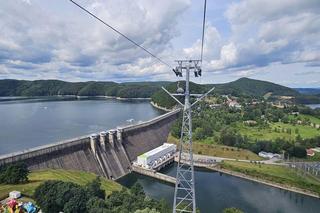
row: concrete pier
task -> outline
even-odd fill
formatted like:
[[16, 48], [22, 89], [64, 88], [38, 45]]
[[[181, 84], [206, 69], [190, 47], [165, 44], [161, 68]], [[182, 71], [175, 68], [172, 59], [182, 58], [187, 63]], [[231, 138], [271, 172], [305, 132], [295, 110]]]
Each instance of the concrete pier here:
[[176, 182], [176, 178], [160, 173], [153, 170], [148, 169], [133, 165], [132, 167], [132, 171], [133, 171], [140, 174], [144, 175], [161, 180], [168, 183], [175, 184]]
[[107, 132], [103, 131], [104, 132], [100, 132], [100, 145], [103, 150], [106, 151], [107, 137], [106, 139], [107, 135]]

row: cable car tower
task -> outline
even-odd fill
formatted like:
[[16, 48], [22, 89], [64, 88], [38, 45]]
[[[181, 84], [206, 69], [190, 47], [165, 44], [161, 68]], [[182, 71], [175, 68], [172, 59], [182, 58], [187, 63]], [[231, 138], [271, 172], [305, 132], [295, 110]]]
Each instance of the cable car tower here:
[[[201, 60], [177, 60], [178, 66], [173, 70], [177, 77], [183, 77], [183, 72], [185, 72], [186, 79], [185, 82], [185, 88], [184, 93], [174, 93], [172, 94], [164, 88], [162, 88], [165, 92], [169, 94], [177, 103], [183, 107], [183, 114], [181, 132], [179, 148], [179, 154], [177, 170], [176, 177], [176, 181], [174, 197], [173, 213], [188, 212], [196, 213], [195, 187], [194, 168], [193, 162], [192, 139], [192, 107], [209, 94], [215, 88], [213, 88], [204, 94], [190, 94], [189, 84], [190, 80], [190, 73], [194, 72], [195, 77], [198, 77], [202, 75], [202, 71], [200, 66]], [[184, 104], [183, 104], [174, 96], [184, 96]], [[190, 97], [196, 97], [197, 99], [194, 103], [190, 104]]]
[[[215, 88], [213, 88], [204, 94], [190, 94], [189, 88], [190, 76], [190, 72], [194, 72], [195, 77], [201, 76], [202, 72], [201, 68], [203, 56], [205, 27], [206, 9], [206, 0], [204, 0], [204, 8], [202, 28], [202, 32], [201, 55], [200, 60], [177, 60], [178, 66], [173, 70], [177, 77], [183, 77], [183, 73], [184, 71], [186, 76], [185, 85], [185, 90], [179, 88], [176, 94], [172, 94], [163, 88], [175, 101], [183, 107], [183, 118], [179, 148], [179, 157], [176, 177], [176, 181], [174, 197], [173, 213], [188, 212], [196, 213], [195, 187], [194, 168], [193, 162], [192, 141], [192, 107], [209, 94]], [[100, 18], [73, 0], [68, 0], [105, 26], [135, 45], [163, 64], [171, 68], [171, 66], [167, 63], [123, 33]], [[184, 96], [184, 104], [183, 104], [174, 96]], [[190, 97], [195, 97], [197, 98], [195, 102], [191, 104], [190, 101]]]

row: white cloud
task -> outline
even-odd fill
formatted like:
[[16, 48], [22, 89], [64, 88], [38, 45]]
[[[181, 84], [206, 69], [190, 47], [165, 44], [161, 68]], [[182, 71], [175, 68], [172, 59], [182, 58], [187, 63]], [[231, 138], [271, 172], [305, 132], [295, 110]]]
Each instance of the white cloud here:
[[[209, 23], [206, 24], [206, 25], [204, 41], [204, 45], [203, 54], [205, 56], [205, 60], [207, 58], [217, 57], [219, 55], [219, 51], [221, 47], [222, 43], [222, 39], [220, 34], [216, 28]], [[185, 57], [192, 58], [200, 58], [201, 48], [201, 40], [199, 39], [189, 48], [184, 48], [183, 51]]]
[[[107, 80], [114, 78], [119, 70], [127, 74], [128, 78], [133, 77], [142, 77], [152, 69], [152, 73], [166, 69], [157, 60], [149, 58], [150, 56], [111, 30], [106, 28], [87, 14], [67, 1], [57, 1], [61, 7], [70, 7], [68, 11], [57, 8], [51, 8], [42, 1], [28, 1], [14, 0], [1, 3], [0, 12], [0, 29], [7, 29], [0, 36], [0, 62], [12, 72], [16, 69], [22, 68], [22, 66], [12, 66], [9, 60], [21, 61], [21, 63], [32, 63], [36, 65], [34, 72], [42, 73], [43, 69], [56, 74], [60, 69], [59, 77], [66, 75], [66, 71], [70, 72], [77, 76], [90, 76], [94, 79], [94, 73]], [[190, 0], [171, 0], [157, 1], [139, 0], [135, 1], [127, 0], [98, 0], [94, 1], [84, 0], [78, 0], [80, 4], [89, 9], [95, 14], [155, 54], [167, 58], [162, 53], [171, 46], [170, 42], [178, 33], [175, 28], [177, 18], [190, 4]]]
[[240, 25], [255, 22], [263, 22], [275, 20], [287, 16], [294, 16], [300, 13], [319, 13], [320, 5], [318, 0], [283, 0], [279, 1], [265, 0], [244, 0], [237, 3], [232, 3], [226, 12], [226, 15], [232, 24], [236, 25]]
[[290, 63], [305, 62], [307, 65], [312, 63], [314, 65], [319, 63], [320, 35], [320, 2], [317, 0], [300, 1], [302, 0], [284, 0], [280, 1], [260, 0], [245, 0], [231, 4], [225, 14], [229, 21], [232, 33], [229, 39], [225, 39], [224, 43], [221, 47], [219, 58], [212, 57], [209, 61], [209, 69], [213, 70], [221, 70], [219, 69], [232, 70], [247, 69], [247, 67], [259, 67], [268, 66], [272, 63]]
[[[1, 2], [0, 11], [0, 29], [4, 29], [0, 35], [0, 78], [25, 78], [29, 79], [44, 78], [57, 78], [65, 80], [115, 80], [119, 81], [134, 80], [164, 80], [171, 79], [171, 73], [168, 68], [120, 36], [108, 29], [68, 1], [62, 0], [51, 1], [35, 0], [12, 0]], [[292, 68], [290, 65], [299, 63], [299, 68], [304, 65], [313, 70], [320, 65], [320, 0], [241, 0], [228, 5], [221, 5], [222, 11], [217, 11], [208, 1], [208, 12], [204, 48], [204, 58], [203, 67], [205, 71], [210, 70], [213, 75], [256, 76], [266, 68], [274, 68], [273, 64], [285, 64]], [[191, 0], [164, 0], [160, 1], [148, 0], [76, 0], [98, 16], [127, 35], [170, 64], [175, 65], [173, 61], [177, 58], [199, 58], [201, 45], [201, 37], [200, 7], [191, 7]], [[193, 39], [186, 42], [180, 41], [180, 34], [188, 34]], [[190, 16], [187, 23], [180, 15], [188, 10]], [[176, 26], [178, 21], [183, 22], [181, 29]], [[225, 17], [216, 17], [215, 14], [225, 14]], [[177, 40], [177, 45], [185, 47], [180, 49], [175, 48]], [[224, 18], [225, 22], [216, 21]], [[195, 0], [193, 4], [199, 3]]]
[[232, 42], [223, 46], [222, 47], [220, 53], [220, 57], [218, 60], [214, 60], [210, 61], [210, 64], [209, 69], [218, 70], [227, 68], [232, 66], [236, 64], [238, 59], [238, 52], [237, 48], [234, 43], [233, 44]]

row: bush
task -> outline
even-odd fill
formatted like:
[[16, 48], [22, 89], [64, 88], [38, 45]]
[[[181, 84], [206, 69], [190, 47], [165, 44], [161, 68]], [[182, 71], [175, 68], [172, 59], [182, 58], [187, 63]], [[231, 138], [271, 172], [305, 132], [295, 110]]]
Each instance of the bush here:
[[289, 155], [292, 156], [300, 158], [305, 158], [307, 156], [306, 149], [304, 147], [300, 146], [293, 146], [295, 147], [291, 147], [288, 151]]
[[243, 211], [239, 209], [235, 208], [231, 207], [233, 208], [227, 208], [223, 210], [223, 213], [243, 213]]
[[22, 162], [17, 162], [17, 163], [5, 165], [0, 168], [0, 183], [11, 184], [15, 184], [24, 183], [28, 181], [28, 177], [29, 171], [26, 164]]
[[147, 212], [148, 208], [152, 212], [166, 213], [171, 211], [164, 201], [159, 202], [146, 196], [141, 185], [136, 183], [129, 191], [125, 188], [120, 191], [113, 192], [105, 201], [104, 199], [105, 195], [100, 188], [100, 179], [98, 178], [85, 186], [81, 186], [70, 182], [54, 181], [47, 181], [36, 188], [34, 195], [34, 199], [43, 211], [47, 213], [54, 213], [62, 211], [66, 213], [80, 212], [99, 213], [116, 213], [120, 212], [127, 213], [142, 210], [142, 212]]
[[101, 189], [101, 182], [99, 177], [98, 177], [93, 181], [88, 183], [85, 187], [87, 192], [90, 198], [91, 197], [97, 197], [103, 199], [105, 199], [105, 191]]
[[[35, 189], [34, 198], [36, 202], [44, 212], [49, 213], [59, 212], [64, 211], [65, 205], [67, 212], [72, 212], [75, 200], [80, 200], [77, 198], [85, 197], [85, 191], [81, 190], [81, 186], [73, 183], [60, 181], [47, 181], [42, 184]], [[84, 204], [79, 208], [83, 210], [83, 205], [85, 205], [85, 201]], [[66, 205], [69, 201], [72, 203]], [[79, 194], [82, 193], [82, 195]]]

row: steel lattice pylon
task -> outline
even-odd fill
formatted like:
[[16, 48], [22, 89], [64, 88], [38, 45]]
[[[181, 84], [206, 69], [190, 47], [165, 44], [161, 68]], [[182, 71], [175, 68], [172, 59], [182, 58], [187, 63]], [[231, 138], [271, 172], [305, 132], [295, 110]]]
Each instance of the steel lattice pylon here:
[[[188, 212], [196, 213], [195, 187], [194, 168], [193, 162], [192, 139], [192, 108], [195, 104], [206, 96], [211, 92], [214, 88], [213, 88], [204, 94], [190, 94], [189, 88], [190, 72], [193, 71], [196, 77], [201, 76], [201, 69], [198, 65], [200, 62], [200, 60], [180, 60], [176, 62], [178, 62], [179, 66], [173, 70], [177, 76], [182, 77], [182, 71], [186, 71], [186, 78], [184, 94], [170, 94], [164, 87], [163, 89], [175, 100], [183, 107], [183, 113], [180, 142], [179, 147], [179, 151], [175, 190], [174, 197], [173, 213]], [[190, 96], [198, 97], [196, 101], [192, 105], [190, 102]], [[184, 104], [183, 104], [174, 96], [184, 96]]]
[[173, 212], [195, 212], [196, 207], [195, 194], [195, 185], [193, 160], [192, 143], [192, 123], [191, 108], [185, 106], [183, 112], [183, 118], [179, 148], [179, 159], [177, 168], [175, 192], [174, 203], [174, 208]]

